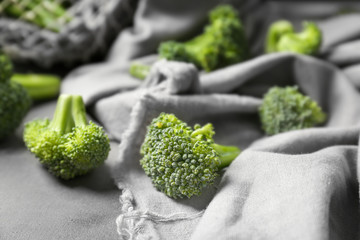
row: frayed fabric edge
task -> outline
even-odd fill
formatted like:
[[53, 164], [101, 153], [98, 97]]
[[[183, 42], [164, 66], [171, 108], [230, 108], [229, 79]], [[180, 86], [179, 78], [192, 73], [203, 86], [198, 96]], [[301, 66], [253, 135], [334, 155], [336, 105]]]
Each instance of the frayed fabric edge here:
[[204, 213], [205, 209], [197, 213], [189, 215], [187, 213], [181, 212], [165, 216], [152, 212], [148, 210], [139, 210], [135, 209], [135, 205], [133, 195], [131, 191], [127, 189], [123, 189], [122, 193], [119, 198], [120, 204], [122, 205], [121, 210], [121, 214], [116, 218], [117, 231], [119, 235], [121, 240], [147, 239], [153, 239], [154, 236], [144, 235], [143, 231], [145, 228], [145, 222], [150, 221], [154, 223], [168, 223], [178, 221], [186, 221], [195, 219], [201, 217]]

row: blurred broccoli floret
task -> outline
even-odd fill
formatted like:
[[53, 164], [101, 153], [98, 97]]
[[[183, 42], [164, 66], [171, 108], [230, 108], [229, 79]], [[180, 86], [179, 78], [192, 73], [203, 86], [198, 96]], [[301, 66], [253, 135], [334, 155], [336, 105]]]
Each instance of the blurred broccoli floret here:
[[20, 124], [27, 113], [31, 105], [31, 101], [30, 97], [24, 87], [19, 84], [15, 82], [10, 81], [12, 74], [12, 64], [9, 58], [4, 54], [0, 52], [0, 140], [12, 133]]
[[140, 152], [143, 156], [140, 163], [146, 173], [152, 180], [155, 187], [170, 197], [177, 198], [189, 197], [200, 194], [202, 189], [212, 184], [218, 175], [216, 171], [229, 165], [240, 153], [240, 149], [233, 146], [223, 146], [214, 143], [213, 138], [214, 133], [212, 124], [206, 124], [205, 126], [195, 125], [194, 130], [184, 122], [178, 119], [175, 115], [171, 114], [161, 113], [158, 117], [153, 119], [147, 129], [147, 133]]
[[307, 96], [300, 93], [296, 87], [287, 87], [283, 88], [279, 87], [272, 87], [264, 96], [263, 102], [259, 109], [261, 123], [264, 131], [269, 135], [271, 135], [283, 132], [299, 129], [308, 128], [323, 123], [326, 119], [326, 115], [318, 105], [317, 103]]
[[59, 95], [60, 85], [60, 81], [59, 77], [53, 75], [43, 74], [24, 74], [16, 73], [12, 76], [11, 81], [16, 82], [22, 85], [27, 91], [30, 96], [34, 100], [45, 100], [49, 99], [54, 98]]
[[188, 62], [195, 64], [199, 68], [210, 71], [233, 64], [243, 61], [248, 57], [248, 48], [243, 26], [235, 9], [229, 5], [220, 5], [210, 12], [209, 17], [210, 22], [209, 25], [205, 27], [204, 33], [184, 43], [173, 41], [162, 42], [158, 50], [160, 57], [170, 60]]
[[266, 48], [266, 52], [270, 53], [273, 52], [291, 52], [310, 55], [316, 54], [319, 49], [321, 45], [322, 39], [322, 34], [320, 30], [316, 24], [312, 22], [304, 22], [303, 24], [304, 30], [299, 33], [295, 33], [292, 25], [290, 22], [283, 20], [273, 23], [270, 27], [267, 35]]
[[129, 69], [130, 76], [131, 75], [136, 78], [143, 80], [144, 80], [149, 73], [151, 67], [148, 65], [142, 64], [138, 62], [132, 62]]
[[56, 1], [50, 0], [10, 0], [8, 1], [0, 1], [0, 14], [2, 13], [1, 10], [8, 16], [18, 18], [34, 24], [40, 27], [48, 29], [55, 32], [59, 32], [63, 24], [68, 22], [72, 19], [63, 6]]
[[60, 95], [52, 122], [47, 119], [35, 120], [26, 124], [24, 132], [24, 140], [27, 147], [39, 160], [52, 174], [63, 179], [70, 179], [86, 173], [102, 164], [106, 159], [110, 149], [109, 140], [103, 129], [92, 122], [87, 123], [85, 108], [81, 96], [73, 95]]

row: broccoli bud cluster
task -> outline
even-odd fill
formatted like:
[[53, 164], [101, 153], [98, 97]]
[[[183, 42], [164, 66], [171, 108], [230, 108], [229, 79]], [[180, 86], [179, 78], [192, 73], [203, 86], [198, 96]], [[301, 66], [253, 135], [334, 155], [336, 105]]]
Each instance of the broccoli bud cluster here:
[[29, 95], [24, 87], [17, 83], [10, 80], [13, 73], [13, 69], [12, 64], [9, 58], [4, 54], [0, 51], [0, 139], [4, 138], [13, 132], [20, 124], [30, 108], [31, 104], [31, 100]]
[[[221, 154], [215, 150], [215, 145], [212, 137], [214, 133], [211, 123], [201, 127], [197, 124], [194, 130], [184, 122], [178, 119], [175, 115], [171, 114], [161, 113], [158, 117], [153, 119], [151, 123], [148, 127], [147, 133], [140, 152], [143, 156], [140, 163], [146, 173], [152, 180], [155, 187], [170, 197], [177, 198], [189, 197], [200, 194], [202, 189], [212, 184], [218, 175], [217, 172], [222, 167], [221, 158]], [[228, 161], [227, 166], [240, 152], [239, 148], [233, 147], [233, 155], [232, 159]]]
[[53, 120], [43, 119], [33, 120], [25, 125], [24, 136], [24, 142], [28, 148], [50, 172], [56, 176], [67, 180], [86, 173], [102, 164], [106, 159], [110, 150], [109, 140], [102, 127], [98, 126], [92, 122], [87, 122], [85, 112], [85, 108], [81, 96], [63, 94], [59, 98]]
[[326, 119], [326, 115], [318, 105], [318, 104], [309, 97], [304, 95], [299, 92], [297, 87], [287, 87], [283, 88], [279, 87], [272, 87], [264, 96], [263, 102], [259, 109], [260, 118], [264, 131], [269, 135], [275, 134], [292, 130], [307, 128], [323, 123]]

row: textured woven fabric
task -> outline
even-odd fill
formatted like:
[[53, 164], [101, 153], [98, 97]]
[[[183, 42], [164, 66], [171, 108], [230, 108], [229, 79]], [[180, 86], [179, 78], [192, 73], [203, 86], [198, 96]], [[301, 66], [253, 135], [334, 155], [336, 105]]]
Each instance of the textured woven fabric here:
[[[245, 20], [251, 42], [251, 48], [255, 57], [251, 60], [209, 73], [195, 73], [192, 65], [188, 64], [162, 61], [155, 64], [145, 82], [133, 79], [125, 72], [130, 60], [154, 53], [159, 42], [172, 37], [174, 32], [180, 34], [174, 38], [188, 37], [187, 26], [194, 25], [215, 2], [200, 1], [197, 9], [192, 8], [193, 1], [182, 1], [176, 5], [169, 6], [166, 1], [153, 1], [141, 1], [135, 19], [134, 28], [124, 32], [119, 36], [110, 53], [108, 62], [78, 69], [68, 77], [63, 88], [64, 92], [77, 93], [73, 86], [80, 86], [89, 81], [95, 84], [80, 90], [96, 116], [120, 143], [118, 160], [111, 164], [113, 175], [120, 190], [120, 209], [116, 224], [120, 239], [358, 239], [359, 231], [359, 189], [357, 165], [360, 116], [360, 95], [354, 83], [359, 82], [359, 71], [356, 40], [360, 38], [360, 25], [356, 24], [359, 14], [338, 15], [346, 8], [358, 4], [346, 3], [273, 2], [268, 4], [254, 1], [237, 1], [239, 7], [249, 7]], [[140, 156], [139, 149], [144, 137], [147, 124], [161, 112], [171, 112], [190, 124], [212, 122], [215, 128], [215, 141], [221, 144], [236, 145], [244, 150], [232, 164], [222, 172], [215, 185], [205, 190], [201, 196], [178, 200], [171, 199], [155, 189], [139, 164]], [[264, 136], [257, 113], [263, 94], [273, 85], [283, 86], [298, 85], [300, 90], [318, 102], [329, 117], [323, 126], [280, 134], [272, 137]], [[324, 39], [320, 55], [313, 57], [284, 53], [261, 55], [266, 26], [272, 21], [280, 18], [290, 19], [298, 26], [302, 19], [317, 20], [324, 34]], [[154, 56], [140, 60], [154, 62]], [[347, 59], [348, 51], [353, 53], [351, 59]], [[134, 83], [131, 91], [130, 80]], [[117, 83], [112, 88], [110, 82]], [[188, 19], [183, 22], [176, 19]], [[95, 80], [102, 76], [102, 81]]]

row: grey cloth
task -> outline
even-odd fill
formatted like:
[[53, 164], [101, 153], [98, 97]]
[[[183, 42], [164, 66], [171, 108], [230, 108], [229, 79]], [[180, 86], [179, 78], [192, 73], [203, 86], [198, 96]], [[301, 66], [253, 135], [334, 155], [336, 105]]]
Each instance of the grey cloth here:
[[[111, 94], [139, 86], [141, 81], [130, 76], [127, 71], [132, 60], [139, 58], [138, 61], [146, 63], [153, 63], [156, 56], [145, 57], [145, 56], [156, 53], [156, 49], [161, 41], [173, 39], [187, 39], [202, 31], [203, 26], [206, 21], [208, 11], [219, 3], [227, 1], [213, 0], [201, 0], [196, 2], [196, 8], [192, 7], [193, 2], [189, 0], [183, 1], [179, 1], [170, 4], [166, 1], [162, 0], [144, 0], [139, 2], [137, 10], [135, 14], [134, 25], [132, 28], [126, 29], [118, 36], [108, 56], [108, 60], [104, 63], [93, 64], [81, 67], [66, 77], [65, 82], [62, 86], [62, 92], [82, 94], [85, 102], [90, 105], [102, 98]], [[261, 0], [251, 1], [238, 0], [234, 1], [249, 17], [250, 24], [256, 24], [261, 16], [262, 10]], [[256, 35], [255, 31], [250, 27], [246, 28], [252, 31], [251, 35]]]
[[[360, 101], [360, 96], [346, 78], [333, 66], [315, 58], [284, 53], [267, 55], [205, 75], [200, 78], [200, 92], [181, 94], [170, 94], [165, 88], [161, 93], [154, 88], [148, 88], [146, 92], [134, 91], [141, 95], [132, 109], [128, 125], [122, 136], [118, 163], [112, 167], [117, 184], [122, 191], [120, 199], [122, 209], [117, 221], [119, 234], [125, 239], [229, 239], [235, 238], [246, 239], [325, 239], [331, 234], [339, 237], [331, 239], [354, 239], [357, 235], [357, 179], [356, 169], [360, 114], [360, 109], [354, 102]], [[213, 122], [216, 130], [215, 141], [221, 144], [236, 145], [245, 150], [225, 171], [220, 183], [206, 190], [202, 196], [183, 200], [174, 200], [157, 191], [139, 165], [140, 156], [139, 151], [146, 132], [146, 127], [160, 112], [171, 112], [189, 124]], [[328, 121], [324, 127], [290, 132], [267, 138], [263, 137], [257, 114], [262, 95], [274, 84], [282, 86], [297, 84], [303, 92], [316, 100], [328, 113]], [[171, 65], [179, 80], [186, 82], [198, 78], [189, 78], [187, 73], [191, 72], [191, 65], [179, 63], [164, 63], [155, 66], [167, 68]], [[114, 96], [113, 105], [119, 106], [124, 104]], [[182, 73], [178, 69], [186, 67], [190, 68]], [[147, 81], [157, 75], [153, 71]], [[278, 69], [290, 69], [280, 73]], [[128, 93], [123, 96], [131, 97]]]
[[[82, 89], [88, 106], [92, 106], [96, 117], [120, 143], [119, 155], [117, 161], [112, 162], [111, 168], [116, 182], [121, 191], [119, 215], [116, 222], [120, 239], [357, 239], [359, 230], [358, 222], [359, 190], [357, 164], [360, 111], [359, 105], [360, 95], [353, 83], [358, 82], [358, 59], [355, 48], [359, 33], [358, 14], [333, 16], [354, 3], [327, 2], [316, 5], [306, 2], [286, 3], [282, 1], [262, 5], [258, 2], [240, 2], [242, 7], [251, 6], [245, 19], [246, 24], [250, 29], [251, 49], [256, 58], [210, 73], [201, 73], [197, 76], [192, 65], [172, 62], [157, 62], [145, 82], [138, 81], [137, 89], [129, 91], [121, 85], [129, 80], [124, 71], [118, 70], [134, 59], [155, 52], [156, 44], [163, 39], [169, 39], [174, 32], [180, 33], [177, 38], [186, 38], [189, 33], [184, 30], [216, 3], [201, 1], [195, 12], [190, 1], [182, 1], [169, 7], [166, 1], [141, 1], [136, 15], [134, 28], [120, 35], [109, 56], [108, 62], [98, 65], [94, 70], [83, 68], [76, 77], [69, 76], [63, 87], [63, 92], [76, 92], [73, 87], [77, 84], [84, 86], [87, 80], [95, 84]], [[139, 149], [144, 137], [147, 124], [161, 112], [171, 112], [190, 124], [213, 122], [216, 132], [215, 141], [221, 144], [237, 145], [244, 150], [230, 166], [224, 170], [213, 187], [206, 189], [201, 196], [180, 200], [170, 199], [155, 189], [139, 164]], [[318, 102], [328, 115], [328, 120], [323, 126], [266, 137], [261, 130], [257, 112], [263, 94], [273, 85], [298, 85], [300, 90]], [[271, 21], [280, 18], [288, 18], [298, 25], [304, 18], [318, 22], [325, 36], [319, 58], [284, 53], [260, 55], [266, 29]], [[114, 82], [118, 81], [115, 86], [104, 84], [109, 79]], [[120, 71], [108, 78], [109, 72]], [[349, 51], [353, 52], [350, 59], [346, 57]], [[187, 20], [172, 21], [183, 17]]]

